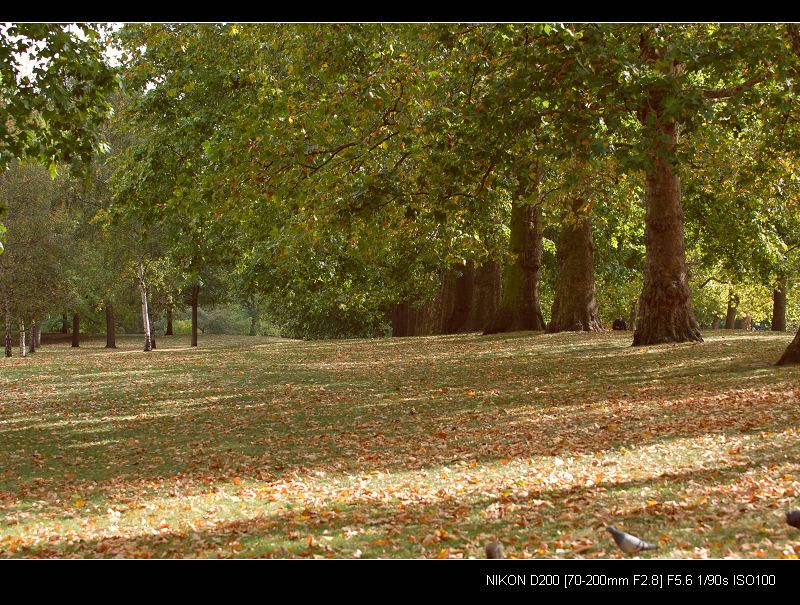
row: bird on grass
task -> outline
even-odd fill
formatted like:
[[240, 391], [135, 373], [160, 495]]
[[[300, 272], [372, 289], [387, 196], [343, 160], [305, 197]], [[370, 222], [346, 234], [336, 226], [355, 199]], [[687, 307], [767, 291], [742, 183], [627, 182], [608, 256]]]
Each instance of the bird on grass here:
[[488, 543], [485, 547], [486, 559], [503, 559], [504, 557], [503, 547], [502, 543], [495, 541]]
[[786, 513], [786, 522], [790, 525], [796, 528], [800, 529], [800, 510], [794, 510]]
[[636, 554], [643, 551], [654, 550], [660, 549], [658, 546], [648, 543], [635, 536], [618, 530], [612, 526], [607, 526], [607, 531], [609, 531], [617, 545], [625, 554], [630, 555]]

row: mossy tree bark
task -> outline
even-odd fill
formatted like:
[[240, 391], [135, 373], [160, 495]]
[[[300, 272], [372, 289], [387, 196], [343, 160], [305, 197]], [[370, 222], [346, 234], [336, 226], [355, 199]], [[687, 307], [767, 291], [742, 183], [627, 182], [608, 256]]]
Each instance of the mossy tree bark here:
[[645, 225], [646, 263], [644, 277], [644, 285], [639, 304], [639, 315], [633, 341], [634, 346], [702, 340], [691, 306], [691, 298], [686, 267], [683, 225], [684, 215], [680, 197], [680, 182], [671, 160], [677, 147], [678, 127], [676, 122], [665, 119], [663, 115], [663, 97], [657, 92], [651, 92], [649, 110], [642, 113], [641, 118], [654, 150], [650, 165], [646, 171], [645, 188], [646, 216]]
[[565, 216], [557, 246], [557, 260], [558, 272], [550, 322], [546, 330], [551, 333], [566, 331], [603, 331], [602, 325], [599, 319], [595, 293], [594, 266], [594, 248], [590, 214], [584, 210], [585, 202], [581, 199], [575, 199], [570, 212]]
[[503, 272], [501, 301], [493, 319], [484, 333], [489, 334], [525, 330], [544, 330], [545, 326], [541, 311], [539, 294], [542, 251], [542, 227], [541, 210], [539, 206], [523, 202], [519, 197], [513, 202], [510, 225], [510, 250], [513, 255], [513, 261], [505, 267]]

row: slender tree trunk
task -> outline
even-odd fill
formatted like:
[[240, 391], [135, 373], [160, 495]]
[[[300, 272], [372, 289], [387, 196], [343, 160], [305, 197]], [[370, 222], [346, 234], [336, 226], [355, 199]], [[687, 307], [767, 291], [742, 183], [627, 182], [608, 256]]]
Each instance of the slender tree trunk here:
[[36, 344], [37, 348], [41, 348], [41, 324], [37, 322], [36, 327], [35, 334]]
[[69, 333], [68, 326], [68, 317], [67, 313], [62, 313], [62, 322], [61, 333], [63, 334], [67, 334]]
[[250, 300], [247, 304], [247, 307], [251, 314], [251, 321], [249, 333], [250, 336], [254, 336], [258, 335], [260, 326], [260, 316], [259, 309], [257, 305], [254, 300]]
[[150, 319], [148, 309], [146, 283], [144, 277], [144, 268], [143, 263], [139, 263], [138, 273], [140, 292], [142, 319], [145, 338], [144, 347], [145, 352], [152, 350], [151, 330]]
[[702, 340], [691, 306], [691, 294], [688, 284], [683, 227], [684, 215], [680, 197], [680, 185], [679, 178], [667, 156], [672, 156], [677, 147], [678, 135], [677, 123], [664, 120], [661, 115], [663, 99], [657, 94], [651, 94], [650, 106], [654, 111], [655, 124], [648, 122], [648, 113], [642, 114], [642, 121], [650, 131], [651, 143], [655, 151], [651, 159], [652, 165], [647, 169], [645, 182], [646, 222], [645, 240], [646, 250], [646, 262], [643, 291], [640, 297], [637, 327], [634, 333], [633, 346]]
[[74, 349], [79, 347], [80, 331], [80, 318], [79, 313], [75, 312], [73, 313], [72, 330], [72, 336], [71, 345]]
[[29, 353], [33, 355], [36, 351], [36, 324], [37, 326], [36, 320], [32, 318], [30, 324], [29, 335], [30, 333], [29, 344]]
[[725, 329], [731, 330], [735, 328], [735, 324], [739, 299], [738, 295], [734, 293], [732, 289], [729, 289], [728, 300], [725, 324]]
[[107, 300], [105, 305], [106, 327], [106, 343], [105, 348], [109, 348], [113, 349], [117, 348], [115, 340], [115, 320], [112, 301]]
[[23, 318], [19, 316], [18, 320], [19, 332], [19, 345], [21, 357], [26, 357], [27, 353], [25, 327]]
[[151, 347], [154, 351], [156, 348], [156, 324], [154, 319], [155, 315], [154, 309], [152, 303], [148, 305], [148, 314], [150, 329], [150, 337]]
[[629, 330], [635, 331], [636, 327], [636, 323], [638, 319], [638, 300], [634, 300], [631, 302], [630, 313], [630, 317]]
[[800, 363], [800, 328], [796, 335], [779, 360], [776, 365], [786, 365]]
[[714, 316], [714, 317], [712, 321], [712, 329], [715, 330], [719, 329], [720, 326], [722, 321], [720, 317]]
[[542, 245], [541, 208], [537, 205], [530, 205], [515, 199], [512, 206], [510, 244], [510, 248], [515, 260], [505, 267], [503, 272], [501, 301], [493, 319], [484, 333], [488, 334], [524, 330], [544, 330], [545, 325], [541, 311], [539, 294]]
[[166, 325], [165, 336], [173, 336], [173, 304], [169, 303], [167, 307], [166, 316]]
[[782, 283], [775, 288], [773, 294], [772, 331], [786, 332], [786, 316], [787, 294], [787, 287], [785, 283]]
[[8, 300], [5, 301], [5, 357], [12, 357], [12, 339], [11, 330], [12, 316]]
[[592, 238], [591, 216], [586, 211], [582, 217], [580, 213], [585, 201], [577, 198], [573, 203], [572, 211], [565, 217], [557, 246], [557, 261], [558, 269], [554, 301], [552, 307], [551, 320], [546, 329], [551, 333], [566, 331], [602, 331], [595, 295], [594, 264], [594, 246]]
[[198, 309], [200, 285], [196, 284], [192, 287], [191, 300], [192, 316], [191, 339], [191, 346], [195, 347], [198, 346]]

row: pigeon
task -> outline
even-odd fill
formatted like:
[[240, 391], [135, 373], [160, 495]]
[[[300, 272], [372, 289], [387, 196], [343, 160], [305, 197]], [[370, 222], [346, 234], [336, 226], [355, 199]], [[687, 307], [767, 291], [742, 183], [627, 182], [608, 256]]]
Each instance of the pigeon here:
[[605, 528], [610, 532], [619, 548], [627, 555], [632, 555], [643, 551], [652, 550], [656, 550], [660, 547], [648, 543], [635, 536], [618, 530], [612, 526]]
[[495, 541], [486, 544], [485, 549], [487, 559], [504, 559], [503, 547], [502, 543]]
[[786, 522], [790, 525], [796, 528], [800, 529], [800, 510], [794, 510], [786, 513]]

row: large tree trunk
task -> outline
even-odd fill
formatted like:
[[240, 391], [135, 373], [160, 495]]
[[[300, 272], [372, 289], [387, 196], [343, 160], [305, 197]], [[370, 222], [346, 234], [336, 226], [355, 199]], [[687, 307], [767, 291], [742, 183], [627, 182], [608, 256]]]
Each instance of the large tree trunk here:
[[62, 313], [62, 322], [61, 333], [63, 334], [67, 334], [69, 333], [68, 326], [68, 317], [67, 313]]
[[173, 336], [173, 304], [169, 303], [167, 307], [166, 318], [166, 325], [165, 336]]
[[497, 262], [487, 261], [475, 270], [473, 293], [473, 300], [471, 305], [469, 318], [465, 326], [465, 332], [482, 332], [488, 327], [496, 312], [500, 301], [500, 268]]
[[662, 101], [659, 95], [651, 94], [650, 105], [655, 111], [655, 128], [648, 120], [647, 111], [641, 117], [650, 132], [651, 142], [655, 152], [646, 173], [645, 188], [646, 214], [646, 263], [644, 277], [644, 285], [639, 304], [639, 315], [633, 341], [634, 346], [702, 340], [691, 306], [691, 294], [688, 284], [683, 227], [684, 217], [680, 196], [680, 181], [669, 159], [677, 148], [678, 128], [675, 122], [664, 121], [660, 114]]
[[557, 263], [558, 269], [554, 301], [552, 307], [551, 320], [547, 327], [547, 331], [552, 333], [564, 331], [602, 331], [595, 295], [594, 264], [594, 246], [592, 238], [592, 227], [590, 214], [586, 212], [581, 216], [580, 212], [584, 204], [583, 199], [576, 199], [573, 203], [572, 212], [565, 217], [557, 245]]
[[19, 334], [19, 346], [21, 357], [26, 357], [27, 353], [25, 327], [23, 318], [21, 316], [18, 318]]
[[786, 316], [787, 294], [787, 287], [785, 283], [779, 285], [773, 290], [773, 296], [772, 331], [786, 332]]
[[403, 302], [394, 305], [392, 308], [391, 317], [392, 337], [404, 337], [409, 336], [409, 302]]
[[73, 314], [73, 318], [71, 346], [74, 348], [79, 348], [80, 330], [80, 320], [79, 313], [75, 312]]
[[725, 329], [731, 330], [735, 328], [737, 309], [740, 300], [737, 294], [734, 293], [732, 289], [730, 289], [728, 295], [728, 299], [725, 323]]
[[138, 274], [140, 293], [143, 327], [145, 338], [144, 346], [143, 350], [146, 352], [152, 350], [151, 330], [150, 317], [148, 310], [147, 294], [143, 263], [139, 262]]
[[493, 319], [484, 333], [489, 334], [522, 330], [544, 330], [544, 322], [540, 307], [539, 289], [542, 252], [542, 237], [541, 210], [539, 206], [527, 204], [515, 199], [512, 205], [510, 243], [510, 248], [515, 260], [505, 267], [503, 272], [501, 301]]
[[112, 302], [107, 300], [105, 305], [106, 325], [106, 343], [105, 348], [109, 348], [113, 349], [117, 348], [115, 340], [115, 320]]
[[191, 335], [191, 346], [195, 347], [198, 346], [198, 310], [199, 294], [200, 288], [199, 284], [195, 284], [192, 288], [191, 297], [192, 318]]
[[800, 328], [796, 335], [779, 360], [776, 365], [784, 365], [800, 363]]
[[5, 304], [5, 357], [12, 357], [12, 338], [11, 331], [12, 315], [8, 301], [6, 299]]
[[452, 311], [447, 319], [444, 332], [449, 334], [453, 334], [468, 331], [468, 323], [472, 306], [475, 277], [474, 263], [470, 260], [462, 267], [454, 270], [460, 273], [455, 279], [452, 290], [453, 294], [452, 306]]

